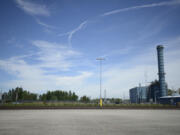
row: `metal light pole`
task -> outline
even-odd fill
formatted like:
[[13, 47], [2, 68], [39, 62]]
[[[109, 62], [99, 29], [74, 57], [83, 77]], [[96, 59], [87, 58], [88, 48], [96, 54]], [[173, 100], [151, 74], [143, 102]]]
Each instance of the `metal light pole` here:
[[102, 60], [105, 60], [105, 58], [97, 58], [95, 59], [100, 61], [100, 104], [99, 102], [100, 106], [101, 108], [102, 106], [102, 98], [101, 94], [102, 86]]

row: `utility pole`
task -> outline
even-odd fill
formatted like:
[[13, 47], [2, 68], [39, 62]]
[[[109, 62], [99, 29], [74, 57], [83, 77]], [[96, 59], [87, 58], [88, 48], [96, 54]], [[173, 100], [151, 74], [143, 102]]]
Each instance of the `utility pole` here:
[[102, 106], [102, 97], [101, 93], [102, 85], [102, 60], [105, 60], [105, 58], [96, 58], [96, 60], [99, 60], [100, 64], [100, 76], [99, 74], [100, 78], [100, 104], [99, 102], [101, 108]]

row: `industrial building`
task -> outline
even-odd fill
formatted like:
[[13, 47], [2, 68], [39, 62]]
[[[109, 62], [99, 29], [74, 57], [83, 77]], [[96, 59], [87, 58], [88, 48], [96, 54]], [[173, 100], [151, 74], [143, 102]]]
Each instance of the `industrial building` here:
[[165, 81], [165, 77], [164, 62], [164, 58], [163, 53], [164, 47], [162, 45], [158, 45], [157, 47], [157, 51], [158, 67], [158, 74], [159, 78], [158, 82], [157, 80], [153, 82], [147, 87], [136, 87], [129, 90], [130, 98], [131, 103], [138, 103], [151, 102], [165, 104], [170, 104], [174, 105], [178, 104], [179, 101], [180, 103], [180, 95], [172, 96], [167, 96], [167, 89], [168, 91], [167, 83]]
[[130, 102], [133, 103], [143, 103], [147, 102], [147, 95], [148, 87], [144, 86], [143, 87], [141, 86], [137, 87], [135, 87], [129, 90]]
[[165, 77], [164, 66], [164, 62], [163, 51], [164, 47], [162, 45], [158, 45], [157, 48], [158, 65], [158, 69], [159, 81], [159, 92], [158, 90], [159, 94], [159, 100], [158, 102], [162, 104], [170, 104], [174, 105], [178, 104], [179, 101], [180, 103], [180, 95], [172, 96], [167, 96], [167, 84], [165, 82]]
[[168, 96], [160, 97], [160, 100], [159, 100], [161, 104], [165, 104], [178, 105], [176, 104], [180, 103], [180, 95], [176, 95], [178, 96]]
[[[151, 83], [148, 87], [147, 98], [148, 98], [148, 102], [160, 103], [159, 102], [159, 100], [161, 96], [160, 89], [160, 84], [158, 80], [156, 80], [152, 82]], [[168, 89], [167, 84], [166, 82], [165, 85], [166, 91]]]
[[148, 87], [147, 97], [148, 97], [147, 101], [149, 102], [153, 102], [157, 103], [158, 102], [160, 97], [160, 93], [159, 89], [160, 89], [159, 81], [156, 80], [152, 82], [151, 83]]

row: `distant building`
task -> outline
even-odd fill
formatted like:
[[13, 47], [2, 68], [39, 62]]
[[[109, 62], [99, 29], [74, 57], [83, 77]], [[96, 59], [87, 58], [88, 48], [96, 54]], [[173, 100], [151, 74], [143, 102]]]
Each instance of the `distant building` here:
[[160, 97], [160, 100], [159, 100], [161, 104], [165, 104], [178, 105], [176, 104], [180, 103], [180, 95], [175, 95], [177, 96], [168, 96]]
[[147, 96], [148, 98], [147, 97], [148, 101], [149, 102], [158, 102], [160, 97], [160, 90], [159, 85], [159, 81], [156, 80], [152, 82], [151, 83], [148, 88]]
[[148, 88], [145, 86], [141, 87], [143, 86], [138, 86], [140, 87], [135, 87], [129, 90], [130, 98], [130, 102], [133, 103], [143, 103], [147, 102], [147, 92]]
[[[151, 83], [148, 87], [147, 96], [147, 101], [150, 102], [159, 103], [159, 100], [161, 96], [160, 85], [159, 81], [156, 80], [152, 82]], [[166, 83], [165, 86], [165, 90], [169, 89], [168, 88]]]
[[147, 102], [147, 95], [148, 87], [144, 86], [145, 87], [141, 87], [140, 90], [140, 102], [142, 103]]

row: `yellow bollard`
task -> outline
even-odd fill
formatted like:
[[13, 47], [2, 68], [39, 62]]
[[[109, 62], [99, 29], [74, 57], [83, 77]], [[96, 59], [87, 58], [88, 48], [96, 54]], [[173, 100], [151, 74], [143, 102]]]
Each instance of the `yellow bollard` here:
[[100, 107], [102, 107], [103, 103], [101, 98], [100, 100], [100, 104], [99, 102]]

